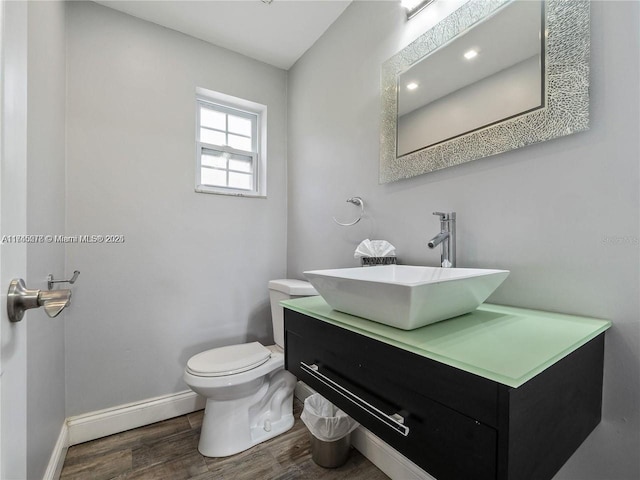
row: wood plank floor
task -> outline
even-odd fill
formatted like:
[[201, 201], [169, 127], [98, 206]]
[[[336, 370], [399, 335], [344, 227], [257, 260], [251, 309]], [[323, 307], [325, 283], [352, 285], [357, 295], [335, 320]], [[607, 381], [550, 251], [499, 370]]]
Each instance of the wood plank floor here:
[[327, 469], [317, 466], [311, 458], [309, 434], [307, 429], [299, 418], [303, 405], [296, 399], [294, 405], [295, 425], [290, 431], [239, 454], [223, 458], [210, 458], [202, 456], [197, 450], [203, 411], [197, 412], [70, 447], [67, 454], [60, 480], [213, 480], [263, 480], [318, 479], [381, 480], [389, 478], [352, 447], [348, 462], [338, 469]]

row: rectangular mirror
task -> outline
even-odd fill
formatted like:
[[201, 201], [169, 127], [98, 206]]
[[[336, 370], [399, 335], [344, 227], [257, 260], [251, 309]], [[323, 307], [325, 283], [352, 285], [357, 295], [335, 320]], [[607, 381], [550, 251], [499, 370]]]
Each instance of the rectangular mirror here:
[[382, 106], [380, 184], [425, 173], [583, 130], [588, 129], [589, 2], [566, 2], [562, 0], [471, 0], [386, 62], [382, 69]]
[[538, 108], [544, 105], [544, 90], [543, 49], [544, 13], [542, 1], [518, 1], [506, 5], [476, 26], [456, 37], [449, 43], [423, 58], [398, 75], [397, 136], [397, 156], [401, 156]]

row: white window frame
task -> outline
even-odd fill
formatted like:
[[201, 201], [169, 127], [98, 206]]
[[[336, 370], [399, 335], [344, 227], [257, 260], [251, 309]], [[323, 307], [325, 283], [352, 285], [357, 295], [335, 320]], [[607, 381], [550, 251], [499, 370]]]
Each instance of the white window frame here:
[[[199, 193], [206, 193], [248, 197], [255, 197], [266, 198], [266, 126], [267, 106], [243, 99], [201, 88], [196, 88], [196, 158], [195, 191]], [[237, 150], [226, 145], [213, 145], [200, 141], [200, 110], [201, 106], [212, 108], [219, 111], [247, 118], [252, 119], [252, 151]], [[252, 158], [253, 186], [251, 190], [239, 189], [230, 187], [207, 185], [202, 182], [202, 168], [207, 168], [202, 165], [201, 161], [202, 153], [208, 151], [236, 154]]]

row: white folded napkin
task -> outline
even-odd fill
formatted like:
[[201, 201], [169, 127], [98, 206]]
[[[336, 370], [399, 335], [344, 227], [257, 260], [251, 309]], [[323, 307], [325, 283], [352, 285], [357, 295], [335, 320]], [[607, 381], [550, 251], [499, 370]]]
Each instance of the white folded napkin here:
[[386, 240], [374, 240], [364, 239], [358, 246], [355, 251], [354, 256], [355, 258], [366, 257], [377, 257], [396, 256], [395, 247]]

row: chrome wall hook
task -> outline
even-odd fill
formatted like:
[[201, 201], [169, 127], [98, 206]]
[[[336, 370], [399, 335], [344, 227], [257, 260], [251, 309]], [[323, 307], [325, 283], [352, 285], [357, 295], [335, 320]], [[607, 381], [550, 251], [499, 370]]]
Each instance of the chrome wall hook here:
[[76, 281], [81, 271], [75, 270], [73, 275], [71, 279], [67, 280], [57, 280], [59, 281], [54, 280], [53, 274], [48, 274], [47, 279], [48, 290], [52, 290], [54, 284], [57, 283], [65, 283], [74, 284]]
[[341, 226], [351, 226], [357, 224], [362, 218], [364, 214], [364, 202], [361, 197], [355, 196], [357, 197], [352, 197], [346, 200], [346, 202], [351, 203], [355, 205], [360, 207], [360, 213], [359, 217], [352, 222], [344, 223], [340, 222], [333, 216], [333, 221], [337, 224]]
[[43, 306], [48, 316], [52, 318], [56, 317], [69, 304], [71, 297], [71, 291], [66, 289], [51, 291], [45, 291], [34, 289], [27, 289], [23, 279], [13, 279], [10, 284], [7, 296], [7, 311], [10, 322], [18, 322], [22, 320], [25, 310], [36, 308]]

